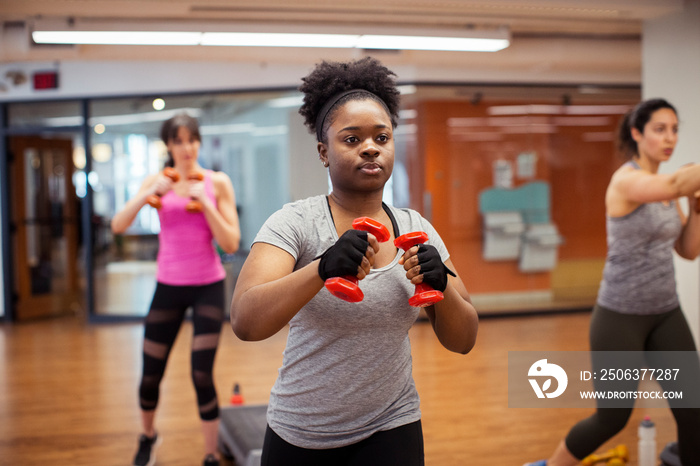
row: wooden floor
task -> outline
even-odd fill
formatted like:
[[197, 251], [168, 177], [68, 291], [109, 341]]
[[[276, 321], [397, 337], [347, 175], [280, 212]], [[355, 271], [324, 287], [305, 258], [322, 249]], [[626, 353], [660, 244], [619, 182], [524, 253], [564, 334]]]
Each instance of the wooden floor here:
[[[0, 465], [131, 465], [140, 423], [136, 392], [139, 375], [142, 328], [141, 324], [84, 324], [79, 318], [71, 317], [29, 323], [0, 325]], [[592, 412], [586, 409], [508, 409], [507, 388], [507, 351], [544, 350], [587, 351], [588, 313], [565, 314], [482, 319], [475, 349], [467, 356], [449, 353], [439, 345], [428, 323], [418, 322], [411, 331], [415, 378], [422, 404], [427, 466], [520, 466], [525, 462], [546, 457], [573, 423]], [[162, 387], [158, 426], [164, 440], [158, 455], [158, 465], [201, 465], [202, 444], [192, 386], [189, 381], [189, 349], [192, 328], [186, 323], [177, 340]], [[240, 382], [246, 404], [265, 403], [282, 359], [286, 331], [262, 342], [240, 342], [225, 325], [214, 373], [222, 404], [226, 404], [233, 383]], [[636, 465], [637, 425], [646, 413], [657, 423], [659, 449], [675, 438], [675, 425], [668, 409], [636, 409], [628, 426], [602, 450], [623, 442], [629, 447]]]

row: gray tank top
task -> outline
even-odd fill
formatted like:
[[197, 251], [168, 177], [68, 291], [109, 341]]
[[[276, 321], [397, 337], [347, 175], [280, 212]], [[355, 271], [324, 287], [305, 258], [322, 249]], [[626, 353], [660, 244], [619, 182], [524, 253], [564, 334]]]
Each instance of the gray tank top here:
[[[674, 309], [679, 306], [673, 260], [674, 245], [681, 232], [682, 227], [675, 200], [667, 204], [660, 202], [643, 204], [626, 216], [606, 218], [608, 251], [597, 301], [599, 305], [621, 313], [646, 315], [663, 313]], [[633, 162], [628, 162], [638, 170], [638, 165]]]

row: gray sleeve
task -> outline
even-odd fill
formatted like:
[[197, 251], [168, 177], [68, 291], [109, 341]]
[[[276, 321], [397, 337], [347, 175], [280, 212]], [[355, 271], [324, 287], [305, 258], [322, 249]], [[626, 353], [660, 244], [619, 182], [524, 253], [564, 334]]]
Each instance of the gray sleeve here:
[[302, 211], [296, 206], [292, 204], [287, 204], [280, 210], [271, 215], [265, 222], [256, 236], [253, 243], [266, 243], [280, 248], [292, 255], [297, 261], [302, 253], [304, 226], [303, 228], [304, 215]]

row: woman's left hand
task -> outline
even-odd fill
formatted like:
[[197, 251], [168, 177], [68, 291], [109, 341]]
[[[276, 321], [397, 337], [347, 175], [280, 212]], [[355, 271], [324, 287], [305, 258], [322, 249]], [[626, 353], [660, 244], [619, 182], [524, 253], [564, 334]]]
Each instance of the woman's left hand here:
[[413, 284], [424, 283], [439, 291], [445, 291], [448, 279], [448, 275], [456, 276], [442, 261], [439, 253], [433, 245], [420, 244], [407, 250], [399, 261], [407, 272], [406, 276]]
[[205, 185], [204, 181], [190, 181], [190, 187], [189, 185], [188, 195], [191, 199], [196, 200], [202, 202], [205, 197]]

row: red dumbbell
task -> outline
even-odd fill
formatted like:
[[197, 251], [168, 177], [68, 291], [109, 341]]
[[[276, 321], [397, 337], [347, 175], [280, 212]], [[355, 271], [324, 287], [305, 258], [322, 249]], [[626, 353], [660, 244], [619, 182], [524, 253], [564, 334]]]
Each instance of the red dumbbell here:
[[[358, 285], [358, 280], [356, 276], [346, 276], [344, 277], [336, 277], [330, 278], [325, 281], [325, 287], [335, 296], [343, 300], [350, 302], [358, 302], [363, 300], [364, 296]], [[354, 220], [352, 224], [353, 229], [358, 230], [366, 231], [374, 235], [379, 242], [385, 242], [389, 240], [391, 235], [389, 231], [384, 225], [377, 221], [368, 217], [361, 217]]]
[[[157, 194], [152, 194], [147, 199], [147, 203], [156, 209], [160, 209], [162, 206], [161, 199], [161, 195]], [[162, 174], [169, 178], [174, 182], [177, 182], [179, 179], [179, 174], [174, 168], [170, 167], [165, 167]]]
[[[185, 207], [186, 211], [191, 213], [195, 213], [202, 212], [203, 208], [200, 202], [193, 199], [188, 202], [188, 203]], [[204, 178], [204, 174], [200, 172], [196, 172], [188, 175], [187, 179], [191, 181], [202, 181]]]
[[[420, 283], [415, 286], [414, 295], [409, 300], [409, 305], [416, 307], [428, 307], [444, 299], [443, 293], [424, 283]], [[395, 246], [406, 251], [415, 245], [425, 243], [428, 239], [427, 233], [418, 231], [405, 234], [400, 236], [394, 240]]]

